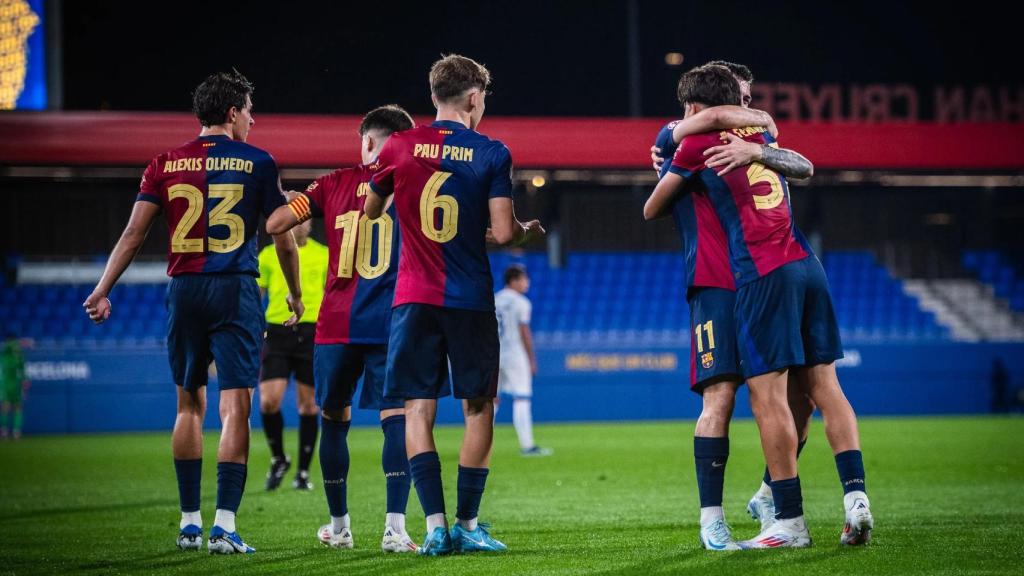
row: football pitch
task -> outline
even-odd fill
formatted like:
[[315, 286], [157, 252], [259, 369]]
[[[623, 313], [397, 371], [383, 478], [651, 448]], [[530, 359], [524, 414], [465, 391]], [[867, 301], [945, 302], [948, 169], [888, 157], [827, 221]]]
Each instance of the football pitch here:
[[[339, 551], [319, 545], [314, 532], [328, 518], [315, 459], [312, 473], [319, 489], [301, 494], [290, 488], [291, 476], [275, 494], [262, 491], [269, 456], [261, 432], [254, 433], [247, 491], [239, 515], [239, 531], [258, 551], [252, 556], [212, 557], [204, 552], [179, 552], [174, 546], [178, 517], [169, 433], [43, 437], [0, 443], [0, 575], [44, 574], [357, 574], [830, 574], [1018, 574], [1024, 557], [1024, 417], [866, 418], [860, 422], [875, 523], [874, 541], [867, 548], [841, 549], [837, 541], [843, 518], [841, 491], [820, 420], [816, 419], [800, 465], [807, 517], [814, 544], [811, 549], [710, 553], [698, 543], [697, 498], [692, 457], [693, 422], [545, 425], [536, 427], [538, 441], [556, 451], [548, 458], [520, 458], [511, 427], [499, 427], [481, 518], [510, 549], [506, 554], [422, 558], [410, 555], [384, 555], [379, 549], [384, 513], [384, 481], [380, 467], [381, 432], [377, 428], [357, 428], [350, 435], [352, 458], [348, 499], [357, 548]], [[754, 423], [734, 422], [725, 491], [726, 514], [738, 539], [754, 536], [757, 526], [744, 512], [747, 500], [758, 485], [763, 465]], [[454, 513], [459, 428], [445, 427], [438, 430], [449, 515]], [[207, 532], [213, 523], [216, 434], [206, 434], [202, 511]], [[413, 489], [409, 505], [409, 533], [422, 539], [422, 515]], [[294, 463], [294, 430], [285, 435]]]

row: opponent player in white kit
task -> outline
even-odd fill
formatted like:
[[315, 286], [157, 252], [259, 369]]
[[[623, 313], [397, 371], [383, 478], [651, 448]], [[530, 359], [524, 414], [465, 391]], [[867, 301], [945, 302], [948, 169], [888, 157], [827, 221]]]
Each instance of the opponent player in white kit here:
[[[513, 401], [513, 424], [518, 436], [523, 456], [547, 456], [553, 453], [551, 449], [538, 447], [534, 442], [532, 422], [532, 378], [537, 369], [530, 324], [532, 306], [525, 294], [529, 289], [529, 278], [524, 267], [512, 264], [504, 273], [504, 288], [495, 295], [495, 305], [498, 322], [500, 349], [499, 394], [511, 396]], [[498, 399], [495, 399], [495, 412], [498, 408]]]

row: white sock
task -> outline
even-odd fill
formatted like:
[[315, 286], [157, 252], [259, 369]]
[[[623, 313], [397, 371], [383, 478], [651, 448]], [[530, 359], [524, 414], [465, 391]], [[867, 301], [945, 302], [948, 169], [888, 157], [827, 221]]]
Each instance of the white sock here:
[[426, 516], [427, 533], [429, 534], [433, 532], [435, 528], [440, 527], [447, 529], [448, 527], [445, 515], [444, 513], [437, 513]]
[[772, 491], [770, 486], [763, 481], [759, 489], [756, 494], [757, 496], [762, 497], [772, 497]]
[[235, 522], [236, 513], [217, 508], [215, 518], [214, 525], [221, 528], [228, 533], [232, 533], [236, 531]]
[[851, 510], [854, 504], [857, 499], [862, 499], [868, 507], [871, 505], [865, 492], [861, 491], [852, 491], [844, 495], [844, 509], [847, 511]]
[[386, 521], [385, 525], [396, 531], [402, 532], [402, 533], [406, 532], [405, 521], [406, 517], [405, 514], [395, 513], [386, 513]]
[[202, 524], [201, 514], [199, 510], [192, 512], [182, 512], [181, 514], [180, 529], [184, 529], [187, 525], [195, 525], [201, 528]]
[[457, 524], [467, 531], [472, 531], [476, 529], [478, 525], [478, 521], [476, 517], [468, 520], [457, 519]]
[[532, 425], [532, 417], [531, 400], [527, 398], [518, 398], [513, 400], [513, 421], [514, 427], [518, 436], [520, 445], [523, 450], [529, 449], [535, 447]]
[[335, 534], [339, 534], [345, 529], [350, 527], [350, 519], [349, 514], [345, 514], [344, 516], [340, 517], [331, 517], [332, 529]]
[[700, 510], [700, 522], [701, 526], [704, 526], [719, 519], [724, 519], [724, 512], [722, 506], [712, 506], [708, 507], [702, 507]]

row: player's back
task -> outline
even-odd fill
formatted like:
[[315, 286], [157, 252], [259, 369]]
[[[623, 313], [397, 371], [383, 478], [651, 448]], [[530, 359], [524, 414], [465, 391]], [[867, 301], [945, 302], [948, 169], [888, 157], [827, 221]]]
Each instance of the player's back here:
[[529, 323], [532, 305], [526, 296], [513, 289], [506, 287], [498, 292], [495, 296], [495, 306], [498, 323], [500, 349], [502, 357], [523, 352], [524, 348], [520, 326]]
[[[731, 171], [723, 176], [705, 166], [704, 150], [722, 144], [724, 132], [713, 132], [685, 137], [673, 160], [673, 171], [686, 179], [690, 191], [705, 191], [725, 233], [731, 267], [736, 286], [741, 286], [787, 263], [804, 258], [813, 252], [795, 225], [790, 202], [788, 183], [781, 174], [759, 163], [754, 163]], [[774, 139], [762, 128], [742, 128], [731, 131], [746, 141], [764, 145], [774, 145]]]
[[337, 170], [314, 181], [304, 192], [309, 201], [308, 208], [313, 216], [322, 216], [325, 224], [329, 250], [329, 265], [323, 303], [317, 327], [316, 342], [321, 344], [348, 343], [387, 343], [397, 271], [399, 236], [394, 220], [395, 214], [394, 206], [375, 220], [370, 220], [363, 211], [372, 171], [369, 166], [359, 165], [354, 167]]
[[493, 310], [493, 285], [486, 251], [485, 236], [489, 221], [489, 199], [497, 197], [511, 197], [511, 157], [505, 146], [456, 122], [439, 121], [432, 124], [393, 134], [386, 143], [378, 160], [379, 170], [372, 180], [375, 189], [384, 193], [394, 189], [394, 203], [402, 232], [401, 254], [394, 304], [419, 303], [446, 307], [487, 311]]
[[268, 152], [222, 135], [201, 137], [156, 157], [147, 168], [143, 178], [138, 199], [156, 203], [161, 207], [167, 221], [170, 237], [168, 248], [168, 275], [175, 276], [183, 274], [214, 273], [219, 274], [236, 273], [258, 275], [257, 252], [257, 236], [260, 213], [267, 217], [276, 208], [284, 203], [276, 165]]

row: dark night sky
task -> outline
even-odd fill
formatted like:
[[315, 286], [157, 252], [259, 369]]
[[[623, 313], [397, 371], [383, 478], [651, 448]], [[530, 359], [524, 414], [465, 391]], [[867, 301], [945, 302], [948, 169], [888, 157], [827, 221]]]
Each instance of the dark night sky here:
[[[625, 1], [557, 2], [472, 2], [276, 3], [265, 9], [262, 3], [75, 1], [64, 3], [65, 59], [65, 104], [67, 109], [187, 110], [190, 90], [209, 72], [235, 65], [255, 82], [257, 112], [320, 113], [359, 113], [385, 102], [396, 102], [419, 114], [431, 112], [426, 79], [428, 67], [442, 52], [460, 52], [487, 64], [495, 78], [489, 112], [506, 115], [628, 115], [629, 109], [627, 9]], [[675, 113], [674, 86], [683, 69], [720, 57], [750, 65], [759, 81], [822, 83], [908, 82], [920, 86], [983, 83], [1012, 86], [1022, 85], [1015, 25], [1003, 10], [971, 2], [972, 11], [939, 4], [784, 2], [651, 2], [639, 1], [642, 114], [655, 116]], [[665, 65], [664, 54], [670, 51], [680, 51], [687, 57], [682, 68]]]

